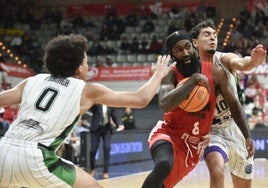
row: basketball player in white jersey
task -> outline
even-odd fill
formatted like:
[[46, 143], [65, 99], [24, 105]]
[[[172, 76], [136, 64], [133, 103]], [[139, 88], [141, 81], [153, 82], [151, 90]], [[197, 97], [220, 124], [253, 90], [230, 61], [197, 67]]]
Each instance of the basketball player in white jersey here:
[[[252, 184], [253, 172], [253, 157], [247, 158], [246, 142], [254, 142], [250, 139], [244, 139], [242, 133], [231, 116], [230, 108], [226, 104], [221, 95], [220, 94], [217, 98], [216, 108], [213, 123], [210, 134], [211, 136], [211, 140], [209, 146], [205, 151], [205, 158], [210, 174], [210, 188], [224, 188], [224, 171], [225, 163], [228, 162], [229, 167], [232, 178], [233, 184], [235, 188], [250, 188]], [[228, 70], [230, 81], [233, 85], [234, 93], [236, 93], [236, 83], [234, 77], [235, 70], [246, 71], [251, 69], [263, 63], [266, 57], [266, 52], [262, 45], [258, 45], [252, 50], [251, 55], [241, 58], [237, 55], [233, 53], [224, 53], [216, 52], [217, 45], [218, 43], [216, 29], [213, 21], [209, 19], [201, 22], [194, 27], [190, 32], [193, 41], [193, 45], [197, 48], [201, 61], [212, 61], [223, 65]]]
[[68, 134], [70, 134], [81, 115], [85, 113], [93, 104], [98, 103], [104, 104], [115, 107], [123, 107], [142, 108], [146, 106], [156, 93], [160, 85], [161, 80], [170, 71], [170, 66], [168, 66], [169, 56], [159, 56], [156, 64], [151, 66], [154, 72], [151, 78], [135, 92], [120, 91], [120, 92], [113, 91], [104, 86], [93, 83], [85, 83], [88, 71], [87, 57], [86, 52], [88, 48], [88, 42], [86, 38], [81, 35], [62, 35], [54, 38], [48, 43], [45, 49], [44, 62], [48, 70], [49, 74], [39, 74], [23, 81], [11, 89], [0, 93], [0, 107], [21, 103], [17, 118], [12, 124], [6, 134], [0, 141], [0, 187], [31, 187], [36, 188], [40, 187], [53, 188], [57, 187], [92, 188], [99, 188], [101, 187], [96, 180], [87, 173], [69, 161], [64, 160], [56, 155], [56, 151]]

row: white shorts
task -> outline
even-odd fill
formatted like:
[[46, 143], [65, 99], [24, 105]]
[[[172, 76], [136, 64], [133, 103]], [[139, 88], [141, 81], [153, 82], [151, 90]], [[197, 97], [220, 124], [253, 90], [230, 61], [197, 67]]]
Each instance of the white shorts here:
[[8, 139], [4, 137], [0, 141], [0, 188], [7, 187], [32, 187], [36, 188], [41, 187], [46, 187], [50, 188], [61, 187], [67, 188], [72, 186], [75, 180], [75, 169], [72, 163], [57, 157], [55, 151], [50, 150], [41, 146], [34, 142], [15, 140]]
[[239, 177], [243, 179], [253, 179], [253, 163], [254, 165], [253, 157], [249, 159], [245, 159], [248, 155], [248, 153], [246, 149], [245, 140], [243, 135], [239, 128], [236, 124], [233, 119], [229, 122], [225, 122], [229, 124], [228, 126], [224, 126], [222, 127], [217, 125], [212, 127], [210, 132], [211, 140], [209, 146], [210, 147], [206, 149], [206, 154], [212, 151], [217, 151], [222, 154], [223, 158], [226, 158], [227, 164], [229, 166], [230, 172], [234, 175]]

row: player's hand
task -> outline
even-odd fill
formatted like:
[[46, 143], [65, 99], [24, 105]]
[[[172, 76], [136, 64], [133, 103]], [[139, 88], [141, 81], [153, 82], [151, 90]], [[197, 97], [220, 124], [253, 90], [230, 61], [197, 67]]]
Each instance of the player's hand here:
[[265, 61], [266, 57], [266, 53], [267, 53], [265, 49], [264, 50], [263, 45], [257, 45], [253, 50], [252, 48], [251, 55], [252, 62], [254, 62], [255, 66], [257, 66], [261, 64]]
[[168, 73], [173, 65], [174, 67], [176, 63], [176, 62], [173, 63], [169, 65], [170, 59], [170, 55], [163, 55], [165, 56], [159, 55], [156, 64], [152, 63], [152, 68], [151, 68], [154, 74], [160, 75], [159, 76], [160, 78], [164, 78]]
[[190, 78], [189, 80], [193, 80], [196, 85], [200, 85], [206, 87], [209, 93], [210, 91], [210, 87], [208, 78], [204, 75], [199, 73], [194, 73]]
[[199, 157], [199, 159], [201, 159], [204, 153], [204, 151], [208, 145], [210, 141], [210, 136], [208, 135], [206, 135], [202, 137], [199, 143], [197, 148], [197, 152]]
[[254, 156], [255, 152], [255, 146], [253, 140], [251, 138], [247, 138], [246, 141], [246, 148], [248, 152], [248, 154], [247, 159], [248, 159]]

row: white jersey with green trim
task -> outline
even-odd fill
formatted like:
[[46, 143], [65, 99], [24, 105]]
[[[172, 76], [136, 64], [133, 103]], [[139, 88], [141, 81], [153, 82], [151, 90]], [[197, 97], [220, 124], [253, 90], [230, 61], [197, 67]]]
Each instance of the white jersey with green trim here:
[[20, 107], [17, 118], [11, 125], [9, 129], [5, 134], [5, 138], [16, 139], [26, 141], [37, 142], [49, 147], [54, 142], [53, 150], [71, 131], [73, 126], [79, 118], [81, 94], [85, 85], [85, 81], [70, 77], [66, 78], [60, 77], [54, 77], [49, 74], [39, 74], [28, 79], [23, 91]]
[[[216, 103], [216, 109], [214, 113], [214, 117], [212, 127], [225, 127], [230, 125], [232, 119], [230, 110], [228, 106], [224, 100], [222, 96], [223, 95], [218, 94], [217, 96]], [[235, 78], [233, 74], [229, 71], [226, 68], [226, 72], [228, 75], [229, 82], [230, 82], [233, 88], [235, 96], [238, 97], [237, 95], [237, 91]], [[220, 57], [225, 54], [221, 52], [215, 52], [216, 62], [224, 66], [220, 61]]]

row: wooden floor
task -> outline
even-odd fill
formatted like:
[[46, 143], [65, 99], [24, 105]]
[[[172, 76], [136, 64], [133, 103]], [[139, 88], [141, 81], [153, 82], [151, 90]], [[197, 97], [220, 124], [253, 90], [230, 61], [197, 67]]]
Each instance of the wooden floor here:
[[[102, 180], [98, 180], [99, 183], [105, 188], [140, 188], [149, 171], [144, 171], [146, 172], [142, 172], [123, 176], [120, 176], [108, 179]], [[198, 165], [191, 173], [175, 186], [175, 188], [209, 188], [209, 176], [208, 171], [206, 165], [202, 160]], [[263, 160], [265, 159], [258, 160], [258, 158], [255, 162], [254, 175], [253, 184], [252, 188], [268, 188], [268, 160]], [[226, 170], [225, 187], [227, 188], [231, 188], [232, 184], [230, 174], [228, 174], [228, 169], [226, 166]]]

